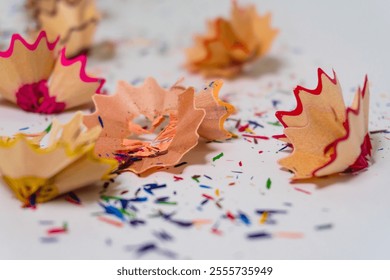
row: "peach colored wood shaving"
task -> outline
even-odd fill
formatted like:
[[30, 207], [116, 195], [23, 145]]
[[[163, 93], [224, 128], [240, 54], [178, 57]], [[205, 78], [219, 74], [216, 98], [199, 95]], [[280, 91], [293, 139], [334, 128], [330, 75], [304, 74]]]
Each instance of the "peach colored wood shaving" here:
[[268, 52], [274, 39], [279, 31], [270, 27], [271, 15], [259, 16], [254, 5], [250, 5], [243, 8], [238, 6], [236, 1], [232, 1], [232, 9], [230, 19], [218, 18], [208, 22], [208, 30], [205, 36], [196, 35], [194, 46], [187, 50], [187, 68], [193, 72], [198, 72], [206, 77], [215, 76], [230, 78], [234, 77], [241, 72], [245, 63], [252, 61], [262, 56]]
[[319, 84], [315, 90], [309, 90], [298, 86], [294, 92], [297, 102], [297, 108], [290, 112], [279, 111], [275, 114], [285, 127], [284, 136], [279, 140], [286, 141], [292, 145], [293, 151], [290, 155], [278, 161], [281, 166], [294, 172], [293, 180], [325, 176], [338, 173], [359, 171], [368, 167], [371, 154], [371, 146], [368, 129], [369, 96], [368, 82], [366, 78], [363, 89], [357, 91], [352, 106], [348, 108], [345, 107], [340, 86], [335, 75], [333, 80], [319, 68], [318, 73]]
[[[88, 128], [98, 125], [102, 125], [102, 132], [96, 144], [95, 153], [101, 157], [116, 158], [122, 163], [122, 171], [131, 171], [137, 173], [142, 173], [155, 167], [169, 166], [177, 164], [183, 156], [197, 144], [199, 136], [197, 131], [205, 115], [204, 110], [195, 108], [194, 93], [193, 88], [184, 89], [176, 85], [167, 90], [160, 87], [154, 79], [148, 78], [141, 87], [134, 87], [122, 81], [118, 83], [116, 94], [109, 96], [97, 96], [93, 98], [97, 109], [93, 114], [84, 116], [84, 122]], [[169, 123], [160, 131], [156, 131], [157, 136], [144, 140], [141, 136], [151, 135], [162, 121], [169, 116]], [[141, 116], [145, 117], [151, 125], [145, 128], [134, 122]]]
[[50, 40], [53, 40], [60, 36], [59, 48], [66, 47], [66, 53], [67, 57], [72, 57], [91, 47], [92, 45], [97, 23], [100, 19], [100, 15], [98, 11], [94, 0], [84, 0], [71, 2], [62, 0], [56, 3], [54, 12], [48, 13], [39, 13], [37, 17], [39, 30], [45, 30], [47, 33]]
[[223, 140], [231, 138], [232, 134], [224, 128], [224, 124], [226, 120], [231, 114], [235, 112], [235, 108], [230, 104], [221, 100], [218, 95], [223, 84], [223, 80], [219, 80], [212, 82], [204, 89], [195, 96], [195, 103], [197, 108], [201, 108], [205, 110], [206, 114], [204, 120], [199, 128], [198, 133], [203, 137], [210, 140]]

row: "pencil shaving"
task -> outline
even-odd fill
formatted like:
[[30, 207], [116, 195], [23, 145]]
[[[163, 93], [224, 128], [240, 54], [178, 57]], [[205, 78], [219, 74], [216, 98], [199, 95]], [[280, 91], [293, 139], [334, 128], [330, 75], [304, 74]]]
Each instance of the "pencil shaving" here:
[[368, 129], [369, 95], [368, 82], [366, 77], [363, 89], [358, 89], [351, 107], [345, 108], [341, 88], [334, 73], [333, 80], [319, 68], [318, 73], [319, 84], [315, 90], [309, 90], [298, 86], [294, 92], [297, 102], [297, 108], [290, 112], [279, 111], [275, 114], [285, 128], [284, 134], [281, 138], [292, 145], [293, 151], [291, 155], [278, 161], [281, 166], [294, 172], [293, 180], [325, 176], [345, 172], [355, 172], [368, 168], [372, 150]]
[[195, 103], [197, 108], [204, 109], [206, 113], [205, 117], [200, 126], [198, 132], [201, 136], [209, 140], [225, 140], [231, 138], [232, 134], [224, 128], [224, 124], [226, 120], [231, 114], [235, 112], [234, 106], [226, 102], [222, 101], [219, 97], [219, 93], [221, 88], [223, 84], [223, 80], [217, 80], [212, 82], [195, 96]]
[[[84, 122], [88, 128], [100, 124], [102, 128], [102, 132], [96, 144], [95, 153], [102, 157], [115, 158], [121, 163], [119, 171], [130, 171], [139, 174], [156, 167], [165, 167], [177, 164], [186, 153], [197, 145], [199, 136], [197, 131], [205, 115], [204, 110], [195, 108], [194, 93], [193, 88], [184, 89], [178, 86], [174, 86], [167, 90], [162, 89], [153, 78], [148, 78], [141, 87], [134, 87], [124, 82], [119, 82], [116, 93], [111, 96], [95, 96], [94, 100], [96, 107], [96, 112], [84, 117]], [[141, 117], [144, 124], [137, 123]]]
[[48, 40], [45, 32], [41, 32], [35, 42], [31, 44], [25, 41], [20, 35], [16, 34], [12, 36], [11, 42], [8, 50], [0, 53], [0, 74], [3, 78], [0, 88], [0, 94], [7, 100], [18, 105], [22, 109], [26, 111], [47, 114], [59, 113], [65, 110], [91, 102], [91, 98], [95, 93], [99, 94], [105, 80], [88, 76], [85, 71], [87, 61], [85, 56], [80, 56], [71, 60], [66, 58], [64, 48], [58, 55], [55, 50], [57, 42]]
[[91, 48], [97, 25], [100, 19], [100, 15], [98, 11], [94, 0], [81, 0], [75, 1], [65, 0], [55, 1], [55, 2], [51, 12], [39, 12], [37, 18], [38, 32], [43, 30], [47, 33], [49, 40], [54, 40], [59, 37], [60, 38], [58, 46], [60, 48], [66, 47], [66, 57], [73, 57], [78, 55]]
[[216, 76], [231, 78], [237, 75], [243, 70], [243, 66], [247, 63], [265, 55], [269, 50], [278, 30], [271, 28], [270, 23], [271, 19], [271, 15], [259, 16], [254, 5], [250, 5], [243, 8], [239, 7], [236, 1], [232, 1], [232, 9], [230, 19], [218, 18], [208, 22], [208, 31], [206, 35], [202, 36], [199, 35], [195, 37], [195, 45], [187, 50], [187, 68], [192, 72], [199, 73], [207, 77]]
[[39, 203], [48, 201], [60, 195], [94, 183], [100, 180], [105, 180], [112, 177], [111, 172], [117, 167], [117, 162], [113, 160], [101, 159], [94, 156], [93, 151], [95, 141], [100, 132], [100, 128], [98, 127], [86, 132], [82, 123], [82, 118], [81, 113], [77, 113], [69, 123], [62, 125], [57, 121], [53, 122], [51, 127], [39, 135], [44, 135], [48, 134], [51, 139], [47, 147], [41, 147], [40, 143], [24, 134], [17, 134], [14, 138], [0, 139], [0, 171], [1, 175], [4, 180], [14, 192], [17, 198], [26, 204], [28, 204], [32, 197]]

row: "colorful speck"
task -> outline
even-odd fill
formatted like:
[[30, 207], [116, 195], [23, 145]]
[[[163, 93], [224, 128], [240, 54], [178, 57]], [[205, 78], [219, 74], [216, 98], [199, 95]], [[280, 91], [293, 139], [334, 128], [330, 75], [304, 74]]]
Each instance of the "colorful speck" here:
[[98, 120], [100, 124], [101, 127], [104, 128], [104, 124], [102, 119], [99, 115], [98, 117]]
[[266, 188], [269, 190], [271, 188], [272, 182], [270, 178], [268, 178], [266, 182]]
[[223, 158], [224, 153], [223, 152], [214, 157], [213, 158], [212, 160], [213, 162], [221, 158], [222, 156]]

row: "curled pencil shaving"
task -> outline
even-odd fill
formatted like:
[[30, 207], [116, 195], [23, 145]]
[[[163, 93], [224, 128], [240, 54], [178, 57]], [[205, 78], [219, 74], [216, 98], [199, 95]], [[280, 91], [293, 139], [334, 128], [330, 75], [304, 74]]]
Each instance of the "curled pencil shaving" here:
[[40, 32], [35, 42], [29, 43], [17, 33], [13, 35], [8, 50], [0, 52], [0, 74], [3, 78], [0, 88], [0, 93], [2, 97], [16, 104], [25, 111], [48, 114], [59, 113], [65, 110], [85, 104], [90, 102], [92, 97], [95, 93], [99, 93], [105, 80], [91, 77], [86, 74], [86, 56], [81, 56], [71, 60], [66, 58], [64, 48], [58, 55], [55, 50], [58, 40], [51, 42], [47, 37], [46, 32]]
[[351, 107], [345, 108], [341, 88], [334, 73], [333, 79], [324, 73], [322, 69], [318, 69], [318, 85], [316, 89], [310, 90], [298, 86], [294, 91], [297, 102], [297, 106], [292, 112], [277, 111], [276, 116], [285, 128], [284, 135], [279, 135], [280, 139], [292, 145], [293, 151], [291, 155], [278, 161], [282, 166], [294, 172], [293, 180], [324, 176], [344, 172], [356, 172], [368, 167], [372, 148], [369, 136], [368, 128], [369, 96], [368, 81], [366, 76], [363, 89], [358, 89]]
[[61, 1], [65, 2], [69, 5], [74, 5], [83, 0], [26, 0], [25, 5], [24, 5], [27, 10], [32, 17], [35, 18], [40, 14], [43, 13], [54, 14], [56, 11], [56, 4]]
[[[204, 117], [204, 110], [195, 108], [193, 88], [184, 89], [175, 84], [171, 89], [167, 90], [162, 89], [153, 78], [147, 78], [143, 85], [137, 88], [123, 82], [119, 82], [116, 93], [110, 96], [94, 96], [96, 111], [92, 114], [84, 117], [84, 122], [88, 128], [98, 124], [102, 125], [102, 132], [97, 142], [95, 151], [99, 156], [118, 159], [121, 164], [119, 171], [131, 171], [139, 174], [156, 167], [169, 166], [177, 164], [183, 156], [197, 144], [199, 136], [197, 131]], [[146, 121], [143, 125], [136, 121]]]
[[66, 57], [73, 57], [82, 53], [87, 50], [89, 50], [93, 43], [93, 40], [97, 25], [100, 19], [100, 15], [98, 11], [94, 0], [80, 0], [76, 1], [64, 0], [55, 1], [55, 2], [51, 12], [40, 12], [37, 16], [37, 30], [39, 31], [43, 30], [47, 32], [49, 40], [54, 40], [60, 37], [58, 48], [66, 47]]
[[223, 84], [223, 80], [217, 80], [212, 82], [195, 96], [195, 101], [196, 107], [204, 109], [206, 113], [205, 117], [200, 126], [198, 132], [201, 136], [209, 140], [223, 140], [231, 138], [232, 134], [224, 128], [224, 124], [226, 120], [231, 114], [235, 112], [235, 107], [227, 102], [222, 101], [219, 97], [219, 93], [221, 88]]
[[[209, 140], [224, 140], [228, 139], [232, 137], [231, 133], [225, 129], [224, 125], [226, 120], [231, 114], [235, 113], [235, 107], [229, 103], [225, 102], [219, 98], [219, 93], [223, 85], [223, 80], [217, 80], [211, 82], [202, 90], [195, 95], [195, 104], [196, 108], [205, 110], [205, 117], [202, 122], [198, 130], [199, 135]], [[180, 79], [171, 87], [171, 91], [176, 90], [183, 91], [186, 87], [182, 85], [184, 79]]]
[[239, 7], [236, 1], [232, 1], [232, 9], [230, 19], [218, 18], [208, 22], [208, 31], [206, 35], [202, 36], [199, 35], [195, 37], [195, 45], [187, 50], [187, 68], [193, 72], [198, 72], [207, 77], [212, 76], [218, 76], [232, 78], [241, 72], [245, 63], [252, 61], [266, 54], [269, 50], [273, 41], [279, 30], [271, 28], [270, 24], [271, 20], [271, 15], [259, 16], [254, 5], [250, 5], [243, 8]]
[[57, 121], [53, 122], [51, 129], [44, 132], [44, 135], [49, 134], [49, 143], [46, 147], [42, 147], [35, 139], [31, 140], [27, 135], [19, 134], [12, 138], [5, 140], [0, 138], [0, 173], [4, 180], [13, 191], [18, 199], [25, 203], [29, 201], [32, 197], [39, 203], [53, 199], [60, 195], [94, 183], [100, 180], [104, 180], [112, 178], [111, 172], [117, 167], [117, 162], [113, 160], [103, 159], [98, 158], [93, 154], [94, 142], [100, 133], [99, 127], [86, 131], [82, 123], [82, 115], [78, 112], [69, 123], [62, 125]]

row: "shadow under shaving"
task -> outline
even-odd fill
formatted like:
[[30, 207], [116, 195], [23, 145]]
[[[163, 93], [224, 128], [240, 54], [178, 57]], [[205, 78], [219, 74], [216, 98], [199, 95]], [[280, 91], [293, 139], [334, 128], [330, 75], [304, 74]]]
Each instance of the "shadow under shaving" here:
[[20, 109], [17, 105], [7, 100], [0, 97], [0, 107], [10, 108], [15, 109]]
[[[70, 109], [66, 109], [65, 111], [68, 112], [72, 112], [76, 113], [78, 111], [84, 111], [88, 113], [92, 113], [96, 110], [95, 109], [93, 102], [91, 100], [91, 102], [74, 107]], [[21, 110], [25, 112], [28, 112], [23, 110], [18, 106], [18, 105], [12, 102], [0, 97], [0, 107], [3, 107], [12, 109]], [[61, 114], [59, 113], [57, 114], [48, 114], [51, 115], [56, 115]], [[33, 112], [29, 112], [27, 113], [31, 113]], [[46, 114], [41, 114], [44, 115]]]
[[185, 162], [187, 163], [176, 167], [172, 166], [172, 167], [165, 168], [157, 167], [143, 173], [138, 176], [143, 178], [148, 176], [155, 172], [164, 172], [169, 173], [174, 175], [178, 175], [182, 173], [187, 166], [194, 165], [203, 165], [207, 163], [206, 156], [207, 155], [216, 151], [216, 149], [212, 148], [211, 145], [208, 145], [206, 139], [200, 139], [198, 145], [187, 153], [180, 161], [179, 164]]
[[274, 56], [266, 56], [259, 59], [258, 59], [244, 68], [244, 73], [243, 71], [242, 77], [257, 78], [261, 76], [263, 76], [267, 74], [275, 74], [284, 66], [284, 62], [279, 58]]
[[324, 177], [317, 178], [313, 178], [302, 180], [297, 181], [295, 182], [291, 182], [291, 184], [311, 184], [315, 185], [317, 189], [322, 189], [335, 184], [336, 183], [345, 183], [353, 179], [356, 176], [352, 173], [348, 174], [336, 174]]

